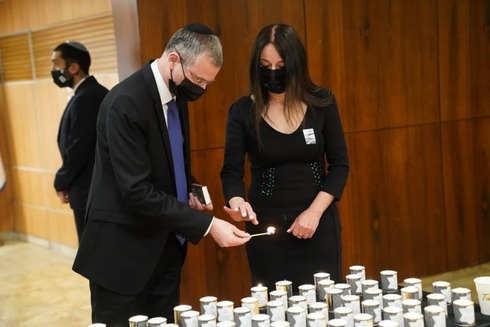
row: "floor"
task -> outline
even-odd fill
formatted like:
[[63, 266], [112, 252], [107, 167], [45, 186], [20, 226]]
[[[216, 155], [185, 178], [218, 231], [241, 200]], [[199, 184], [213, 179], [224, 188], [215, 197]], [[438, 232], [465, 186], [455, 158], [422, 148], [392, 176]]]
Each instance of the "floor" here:
[[[71, 270], [73, 254], [60, 251], [54, 251], [47, 248], [29, 243], [16, 241], [9, 241], [0, 246], [0, 326], [5, 327], [52, 326], [75, 327], [86, 327], [90, 325], [90, 310], [88, 284], [86, 280]], [[490, 262], [485, 264], [439, 275], [422, 278], [424, 290], [431, 291], [433, 281], [440, 280], [449, 281], [453, 287], [466, 287], [472, 290], [473, 300], [477, 301], [474, 285], [473, 278], [477, 276], [490, 275]]]
[[88, 285], [87, 280], [72, 271], [71, 267], [73, 256], [48, 249], [44, 247], [23, 242], [7, 242], [0, 247], [0, 326], [5, 327], [50, 326], [79, 327], [86, 327], [90, 325], [90, 305]]

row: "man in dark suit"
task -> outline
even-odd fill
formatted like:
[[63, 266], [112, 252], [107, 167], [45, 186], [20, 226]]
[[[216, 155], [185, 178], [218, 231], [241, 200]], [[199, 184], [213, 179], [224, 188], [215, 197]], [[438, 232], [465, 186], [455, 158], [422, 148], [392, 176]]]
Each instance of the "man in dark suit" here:
[[75, 41], [66, 41], [55, 48], [52, 53], [52, 68], [51, 72], [54, 83], [60, 87], [69, 87], [73, 89], [74, 93], [64, 111], [60, 124], [58, 136], [58, 145], [62, 159], [62, 165], [57, 172], [55, 177], [54, 186], [61, 203], [69, 203], [74, 212], [77, 234], [80, 242], [84, 224], [87, 200], [95, 157], [96, 136], [95, 127], [100, 104], [108, 91], [104, 86], [100, 85], [94, 77], [89, 75], [91, 60], [89, 52], [83, 44]]
[[[174, 307], [179, 304], [179, 293], [181, 269], [186, 253], [185, 239], [195, 244], [208, 234], [222, 247], [241, 245], [250, 240], [250, 235], [227, 222], [204, 212], [212, 209], [212, 205], [202, 205], [189, 191], [190, 183], [194, 181], [190, 173], [189, 127], [187, 101], [194, 101], [203, 94], [208, 84], [214, 80], [222, 64], [222, 48], [218, 38], [206, 25], [192, 24], [180, 29], [173, 35], [160, 58], [150, 63], [114, 87], [102, 102], [97, 125], [97, 142], [96, 159], [87, 209], [87, 220], [82, 240], [73, 266], [74, 270], [89, 279], [90, 283], [93, 322], [105, 323], [109, 326], [127, 326], [129, 317], [140, 313], [150, 317], [163, 316], [172, 321]], [[183, 160], [179, 164], [177, 150], [183, 153]], [[179, 128], [177, 146], [172, 143]]]

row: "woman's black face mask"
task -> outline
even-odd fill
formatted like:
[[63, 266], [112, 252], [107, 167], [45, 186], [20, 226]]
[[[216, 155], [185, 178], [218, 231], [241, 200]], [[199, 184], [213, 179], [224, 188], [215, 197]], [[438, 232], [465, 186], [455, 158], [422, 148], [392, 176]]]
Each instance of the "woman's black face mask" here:
[[284, 67], [277, 69], [273, 70], [265, 67], [260, 67], [260, 77], [261, 85], [268, 91], [272, 93], [279, 94], [285, 92], [286, 82], [286, 76]]

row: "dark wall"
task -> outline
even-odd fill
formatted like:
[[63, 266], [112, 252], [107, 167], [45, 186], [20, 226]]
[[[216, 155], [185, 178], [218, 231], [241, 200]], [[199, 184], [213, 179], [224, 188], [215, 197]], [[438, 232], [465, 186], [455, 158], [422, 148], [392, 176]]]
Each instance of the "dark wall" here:
[[[138, 0], [141, 62], [160, 56], [167, 41], [175, 30], [190, 22], [202, 22], [211, 27], [220, 37], [224, 46], [225, 62], [217, 78], [204, 97], [191, 106], [193, 174], [211, 190], [216, 216], [225, 218], [219, 175], [222, 163], [227, 109], [234, 100], [247, 93], [248, 83], [247, 71], [250, 49], [257, 33], [266, 23], [281, 22], [291, 24], [302, 36], [308, 51], [310, 72], [315, 82], [333, 90], [336, 95], [347, 138], [351, 165], [351, 174], [340, 206], [343, 229], [343, 260], [344, 274], [350, 264], [366, 265], [368, 276], [377, 280], [381, 269], [393, 269], [399, 271], [399, 278], [420, 277], [490, 261], [490, 215], [489, 211], [490, 183], [490, 91], [490, 1], [425, 0], [405, 1], [370, 0]], [[183, 277], [182, 302], [198, 307], [198, 299], [207, 294], [239, 303], [241, 298], [250, 295], [249, 275], [244, 247], [221, 249], [208, 237], [196, 246], [190, 246]]]

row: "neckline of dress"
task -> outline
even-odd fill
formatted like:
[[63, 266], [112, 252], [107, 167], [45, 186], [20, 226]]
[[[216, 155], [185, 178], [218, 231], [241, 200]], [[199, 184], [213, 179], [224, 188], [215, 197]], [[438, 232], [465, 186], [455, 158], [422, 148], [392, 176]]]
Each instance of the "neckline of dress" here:
[[263, 117], [261, 117], [261, 120], [271, 129], [277, 133], [283, 135], [288, 136], [292, 135], [296, 133], [301, 129], [304, 124], [309, 109], [308, 105], [303, 116], [303, 118], [298, 126], [295, 130], [290, 133], [285, 133], [280, 131], [275, 128]]

